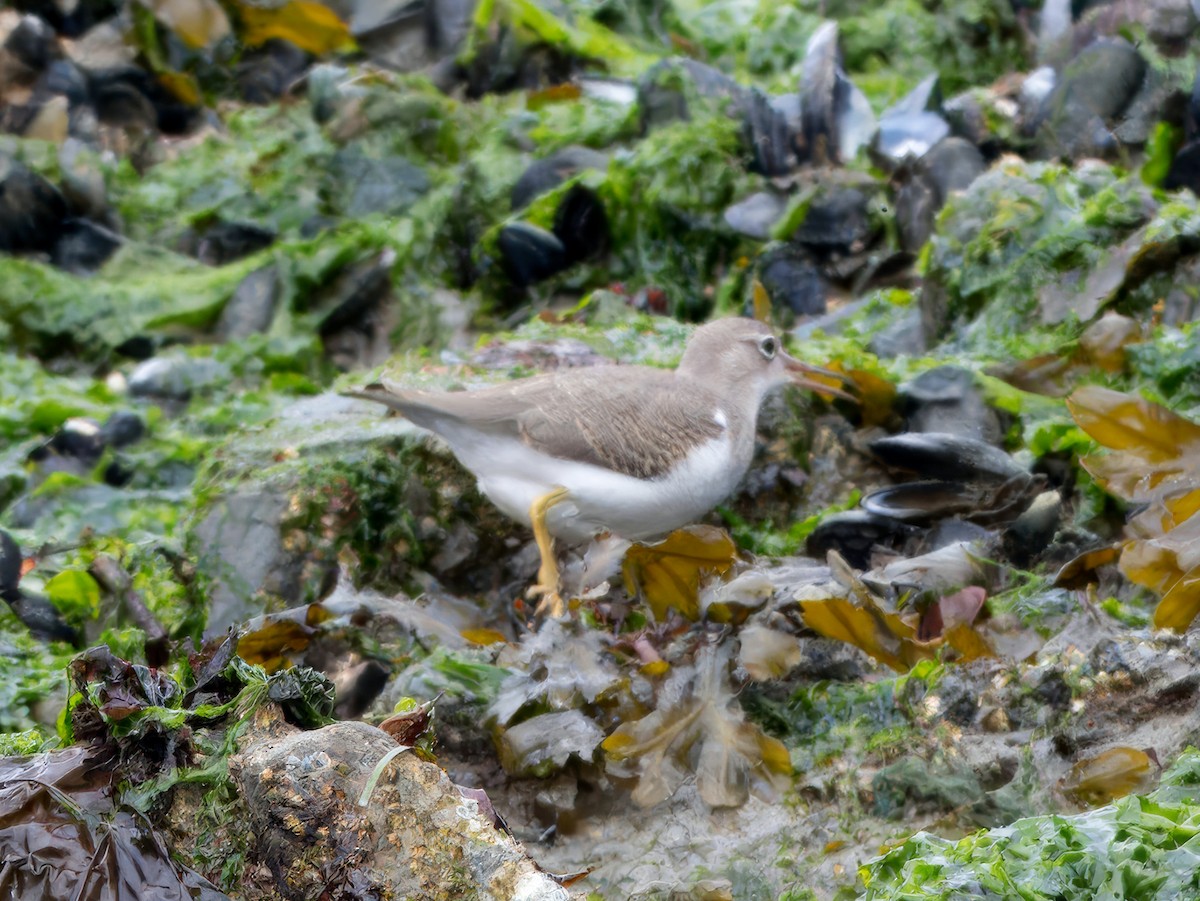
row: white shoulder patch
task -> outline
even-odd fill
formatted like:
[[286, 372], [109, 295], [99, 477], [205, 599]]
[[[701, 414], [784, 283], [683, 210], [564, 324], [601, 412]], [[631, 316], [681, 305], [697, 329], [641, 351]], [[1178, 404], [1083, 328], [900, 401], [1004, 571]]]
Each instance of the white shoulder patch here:
[[712, 419], [717, 425], [723, 429], [727, 428], [728, 423], [727, 418], [723, 411], [718, 408], [713, 414]]

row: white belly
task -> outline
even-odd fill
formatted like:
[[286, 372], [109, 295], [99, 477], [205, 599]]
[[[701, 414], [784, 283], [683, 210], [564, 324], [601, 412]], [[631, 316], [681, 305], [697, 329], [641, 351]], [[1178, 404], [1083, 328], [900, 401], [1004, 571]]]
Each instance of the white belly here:
[[459, 460], [477, 475], [482, 492], [504, 513], [528, 526], [530, 505], [538, 498], [561, 485], [570, 495], [547, 512], [547, 526], [553, 535], [576, 543], [608, 530], [625, 539], [640, 540], [661, 536], [704, 515], [733, 492], [748, 466], [748, 458], [732, 465], [733, 448], [727, 434], [695, 449], [681, 464], [660, 478], [644, 481], [589, 464], [566, 461], [541, 454], [516, 441], [487, 440], [485, 448], [448, 434], [447, 439]]

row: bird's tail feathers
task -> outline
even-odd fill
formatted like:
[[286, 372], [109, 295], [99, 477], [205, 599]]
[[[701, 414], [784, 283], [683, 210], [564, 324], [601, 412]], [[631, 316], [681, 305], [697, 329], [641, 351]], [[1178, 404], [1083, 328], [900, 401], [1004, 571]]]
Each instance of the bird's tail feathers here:
[[376, 382], [358, 389], [348, 390], [339, 392], [341, 396], [368, 400], [380, 403], [402, 414], [407, 416], [411, 403], [408, 399], [388, 389], [381, 382]]

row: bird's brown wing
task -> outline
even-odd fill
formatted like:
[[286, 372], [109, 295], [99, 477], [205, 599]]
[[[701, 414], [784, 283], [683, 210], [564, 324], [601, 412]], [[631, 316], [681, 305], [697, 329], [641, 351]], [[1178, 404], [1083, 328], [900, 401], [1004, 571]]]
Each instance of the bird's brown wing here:
[[391, 385], [375, 385], [358, 394], [390, 405], [417, 424], [437, 432], [448, 422], [467, 425], [488, 433], [508, 435], [549, 456], [602, 466], [633, 477], [652, 478], [665, 474], [683, 452], [721, 435], [724, 429], [713, 418], [719, 402], [709, 390], [692, 382], [682, 387], [671, 371], [640, 367], [616, 366], [563, 371], [469, 392], [432, 393], [400, 390]]

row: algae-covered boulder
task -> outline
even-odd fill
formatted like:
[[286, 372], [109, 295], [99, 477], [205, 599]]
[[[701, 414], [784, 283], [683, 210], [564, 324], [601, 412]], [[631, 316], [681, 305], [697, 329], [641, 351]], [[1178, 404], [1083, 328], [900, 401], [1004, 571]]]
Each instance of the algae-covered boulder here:
[[1177, 264], [1200, 249], [1200, 207], [1192, 194], [1183, 192], [1165, 197], [1113, 167], [1095, 162], [1073, 168], [1005, 158], [949, 202], [929, 243], [921, 304], [928, 337], [939, 338], [953, 332], [951, 346], [996, 357], [1025, 357], [1078, 336], [1079, 330], [1108, 306], [1137, 311], [1148, 309], [1166, 288], [1156, 277], [1169, 279]]
[[567, 901], [572, 895], [528, 859], [520, 845], [483, 814], [477, 801], [464, 795], [440, 767], [409, 752], [388, 758], [401, 746], [387, 733], [361, 722], [338, 722], [315, 731], [252, 735], [230, 764], [255, 827], [254, 855], [282, 876], [278, 889], [285, 898], [357, 897], [465, 898], [536, 901]]
[[[294, 403], [264, 429], [233, 436], [202, 476], [201, 501], [186, 539], [209, 590], [208, 633], [217, 633], [274, 605], [289, 606], [319, 598], [334, 585], [340, 560], [354, 579], [396, 586], [412, 576], [415, 567], [434, 567], [441, 576], [460, 574], [470, 585], [507, 559], [503, 539], [515, 529], [481, 498], [471, 479], [440, 444], [401, 418], [388, 417], [375, 405], [328, 393]], [[486, 560], [473, 572], [469, 561]], [[476, 558], [485, 545], [492, 552]]]

